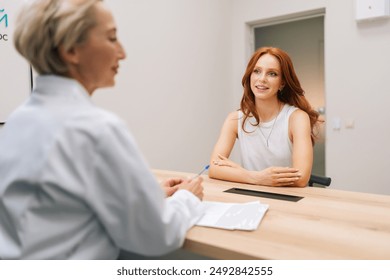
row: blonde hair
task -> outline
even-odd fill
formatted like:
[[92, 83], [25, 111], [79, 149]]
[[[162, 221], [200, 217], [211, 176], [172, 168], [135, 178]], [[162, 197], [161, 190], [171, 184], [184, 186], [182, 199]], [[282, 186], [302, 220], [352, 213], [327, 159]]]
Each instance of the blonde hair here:
[[65, 51], [69, 51], [72, 47], [85, 41], [89, 30], [96, 25], [96, 19], [94, 15], [94, 5], [101, 0], [29, 0], [22, 8], [18, 16], [14, 33], [14, 44], [18, 52], [30, 62], [36, 71], [40, 74], [54, 74], [63, 75], [68, 71], [67, 67], [59, 55], [59, 46], [63, 47]]

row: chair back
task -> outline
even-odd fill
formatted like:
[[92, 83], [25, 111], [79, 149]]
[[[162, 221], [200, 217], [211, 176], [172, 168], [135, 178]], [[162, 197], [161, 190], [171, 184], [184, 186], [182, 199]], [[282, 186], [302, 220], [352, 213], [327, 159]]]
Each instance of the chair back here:
[[308, 185], [311, 186], [313, 186], [315, 184], [320, 185], [324, 187], [326, 187], [330, 186], [331, 182], [331, 178], [329, 177], [323, 176], [312, 174], [311, 174]]

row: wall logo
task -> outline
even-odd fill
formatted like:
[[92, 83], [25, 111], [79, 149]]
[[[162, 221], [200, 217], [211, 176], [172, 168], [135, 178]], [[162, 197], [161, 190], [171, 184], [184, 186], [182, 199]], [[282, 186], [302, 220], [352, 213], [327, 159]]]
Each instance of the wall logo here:
[[[0, 27], [3, 27], [8, 28], [8, 15], [5, 11], [5, 9], [1, 9], [0, 7]], [[8, 41], [8, 35], [9, 34], [0, 32], [0, 42], [3, 41]], [[1, 28], [0, 30], [1, 32]]]

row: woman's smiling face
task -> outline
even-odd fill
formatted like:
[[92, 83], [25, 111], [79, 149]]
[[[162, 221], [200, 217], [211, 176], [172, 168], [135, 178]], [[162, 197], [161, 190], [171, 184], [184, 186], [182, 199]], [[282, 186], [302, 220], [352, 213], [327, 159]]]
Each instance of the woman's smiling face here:
[[267, 99], [271, 97], [276, 97], [278, 90], [283, 87], [282, 74], [280, 64], [277, 58], [270, 54], [263, 54], [258, 60], [251, 75], [250, 79], [251, 89], [256, 99], [258, 98], [263, 99]]

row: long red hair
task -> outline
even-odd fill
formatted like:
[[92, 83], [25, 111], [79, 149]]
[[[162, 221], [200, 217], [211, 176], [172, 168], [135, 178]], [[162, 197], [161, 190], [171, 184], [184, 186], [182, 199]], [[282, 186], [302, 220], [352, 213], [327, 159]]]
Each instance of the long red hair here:
[[294, 69], [292, 61], [288, 54], [279, 48], [271, 47], [262, 47], [255, 52], [248, 63], [245, 73], [242, 79], [242, 85], [244, 89], [243, 96], [240, 104], [240, 108], [244, 115], [244, 119], [242, 123], [242, 128], [245, 132], [244, 126], [247, 119], [251, 116], [255, 117], [258, 126], [260, 121], [255, 104], [255, 98], [250, 85], [250, 78], [257, 62], [260, 57], [265, 54], [269, 54], [277, 58], [280, 64], [282, 76], [282, 81], [284, 81], [285, 85], [282, 91], [278, 92], [277, 96], [280, 101], [296, 107], [306, 112], [310, 118], [311, 132], [311, 139], [314, 146], [316, 135], [315, 128], [318, 123], [319, 113], [313, 109], [307, 99], [305, 98], [304, 93]]

